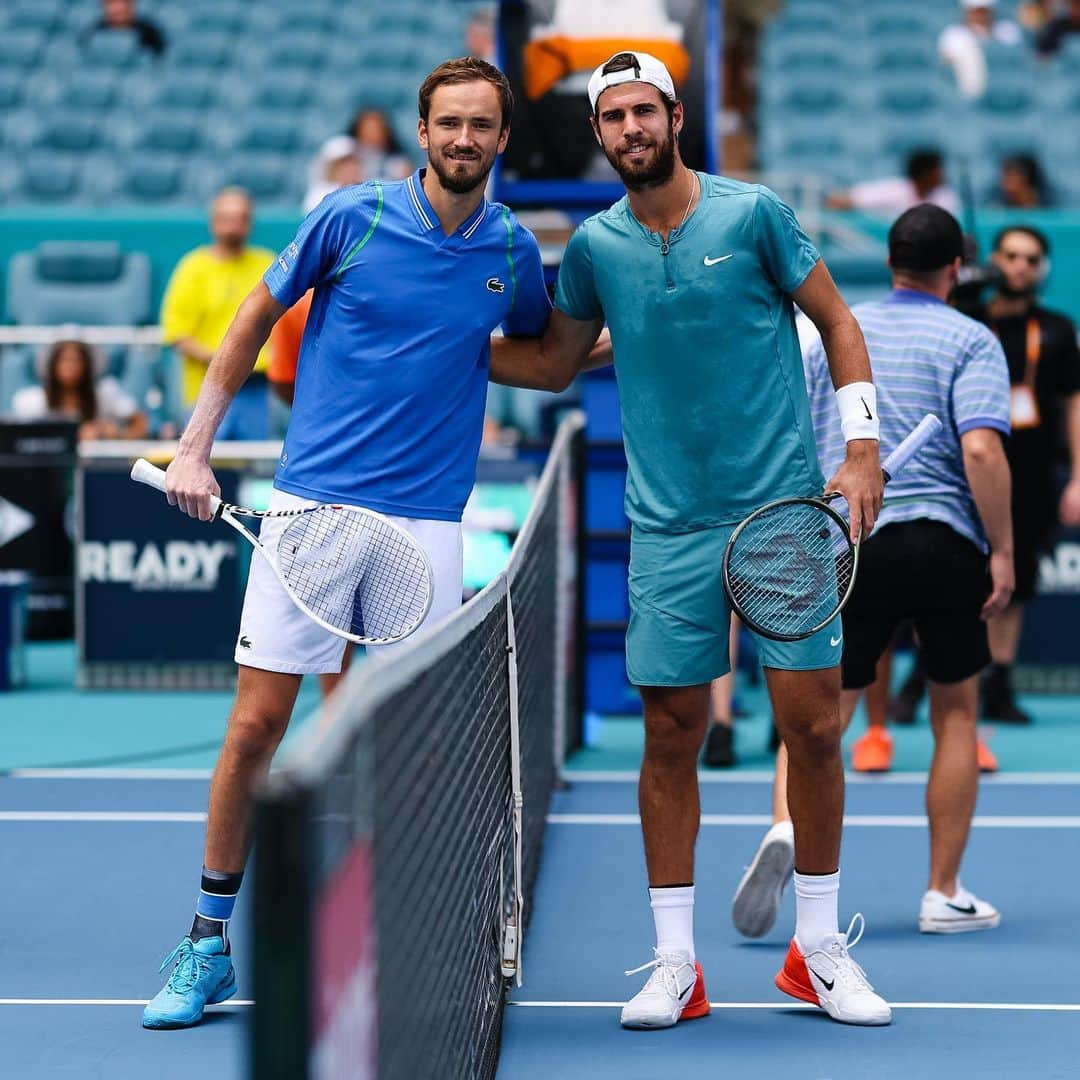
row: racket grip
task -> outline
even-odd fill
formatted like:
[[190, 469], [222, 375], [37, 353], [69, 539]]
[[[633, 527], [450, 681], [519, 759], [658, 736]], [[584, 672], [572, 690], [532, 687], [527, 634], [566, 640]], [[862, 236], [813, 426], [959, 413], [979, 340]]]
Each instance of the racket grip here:
[[943, 424], [935, 414], [927, 414], [920, 422], [888, 456], [883, 464], [882, 470], [886, 483], [897, 475], [942, 429]]
[[[132, 480], [149, 486], [163, 493], [167, 491], [166, 480], [166, 472], [143, 458], [138, 458], [133, 465], [130, 474]], [[222, 504], [220, 497], [210, 496], [210, 510], [216, 516]]]

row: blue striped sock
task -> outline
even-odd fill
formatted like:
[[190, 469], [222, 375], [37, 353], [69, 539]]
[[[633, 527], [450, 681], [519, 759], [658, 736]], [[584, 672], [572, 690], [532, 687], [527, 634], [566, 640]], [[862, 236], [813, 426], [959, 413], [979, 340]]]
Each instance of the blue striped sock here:
[[216, 871], [203, 867], [200, 890], [190, 937], [195, 941], [214, 936], [221, 936], [227, 950], [229, 944], [228, 929], [244, 873], [229, 873]]

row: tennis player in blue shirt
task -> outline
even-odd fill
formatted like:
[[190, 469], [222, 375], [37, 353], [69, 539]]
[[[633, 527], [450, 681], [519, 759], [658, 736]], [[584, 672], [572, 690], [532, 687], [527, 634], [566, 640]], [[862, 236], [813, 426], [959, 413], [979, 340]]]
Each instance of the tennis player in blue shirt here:
[[[167, 476], [169, 500], [190, 516], [210, 521], [209, 496], [221, 494], [208, 462], [216, 430], [277, 319], [311, 287], [315, 291], [301, 349], [291, 421], [275, 479], [271, 510], [335, 502], [379, 511], [408, 530], [427, 552], [435, 577], [429, 622], [445, 617], [460, 605], [462, 593], [461, 515], [475, 478], [487, 387], [491, 332], [501, 325], [507, 335], [542, 333], [551, 312], [536, 240], [505, 207], [484, 199], [485, 182], [508, 138], [513, 96], [504, 74], [481, 60], [465, 58], [440, 64], [420, 87], [418, 137], [429, 164], [401, 182], [368, 182], [331, 193], [313, 212], [243, 304], [209, 368], [195, 410]], [[237, 642], [238, 688], [211, 788], [203, 874], [193, 927], [162, 966], [175, 962], [168, 983], [144, 1010], [144, 1027], [183, 1028], [199, 1021], [206, 1004], [224, 1001], [237, 992], [227, 932], [246, 860], [252, 794], [286, 730], [303, 674], [339, 672], [345, 642], [311, 622], [292, 604], [263, 559], [253, 559]]]
[[[773, 498], [822, 494], [825, 484], [817, 456], [795, 327], [794, 300], [823, 333], [847, 450], [827, 488], [843, 493], [852, 511], [852, 530], [872, 528], [882, 495], [875, 396], [863, 335], [793, 213], [767, 188], [691, 171], [677, 150], [684, 111], [667, 68], [649, 54], [624, 51], [597, 69], [589, 82], [593, 132], [627, 189], [627, 197], [579, 226], [565, 250], [550, 326], [540, 342], [508, 341], [493, 353], [493, 378], [516, 385], [558, 388], [591, 361], [589, 352], [606, 319], [614, 352], [628, 469], [626, 508], [632, 526], [626, 671], [644, 699], [646, 747], [638, 791], [657, 944], [650, 976], [621, 1014], [624, 1027], [659, 1028], [708, 1013], [709, 1005], [693, 939], [694, 851], [700, 812], [696, 760], [706, 731], [710, 682], [728, 671], [729, 612], [720, 571], [726, 543], [740, 518]], [[776, 984], [787, 993], [821, 1006], [833, 1019], [854, 1024], [888, 1024], [891, 1012], [850, 955], [851, 940], [838, 929], [839, 858], [844, 794], [839, 708], [842, 631], [839, 618], [817, 635], [794, 644], [758, 639], [777, 724], [790, 751], [789, 796], [794, 826], [797, 927]]]

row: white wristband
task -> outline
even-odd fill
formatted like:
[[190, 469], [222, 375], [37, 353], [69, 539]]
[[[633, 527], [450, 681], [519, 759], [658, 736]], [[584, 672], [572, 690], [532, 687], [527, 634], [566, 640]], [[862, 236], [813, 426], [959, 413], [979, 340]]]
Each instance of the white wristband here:
[[871, 382], [854, 382], [841, 387], [835, 392], [842, 430], [845, 441], [865, 439], [879, 440], [879, 422], [876, 399], [876, 389]]

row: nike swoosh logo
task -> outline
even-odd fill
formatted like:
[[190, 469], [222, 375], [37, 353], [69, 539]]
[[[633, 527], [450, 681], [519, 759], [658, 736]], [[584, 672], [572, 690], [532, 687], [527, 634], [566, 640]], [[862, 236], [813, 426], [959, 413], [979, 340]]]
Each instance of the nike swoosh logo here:
[[810, 972], [820, 981], [827, 991], [831, 991], [834, 988], [835, 980], [829, 982], [812, 968], [809, 968]]
[[863, 397], [860, 397], [860, 401], [861, 401], [864, 407], [866, 419], [871, 420], [873, 419], [871, 411], [869, 409], [868, 405]]
[[694, 983], [690, 983], [680, 994], [679, 997], [680, 1001], [693, 989]]
[[976, 915], [976, 909], [973, 904], [966, 907], [958, 906], [947, 902], [946, 906], [959, 913], [966, 915]]
[[709, 267], [728, 260], [734, 256], [734, 253], [715, 258], [712, 258], [705, 256], [703, 261], [705, 266]]
[[840, 637], [834, 638], [830, 637], [830, 646], [835, 647], [841, 644], [843, 639], [842, 634]]

